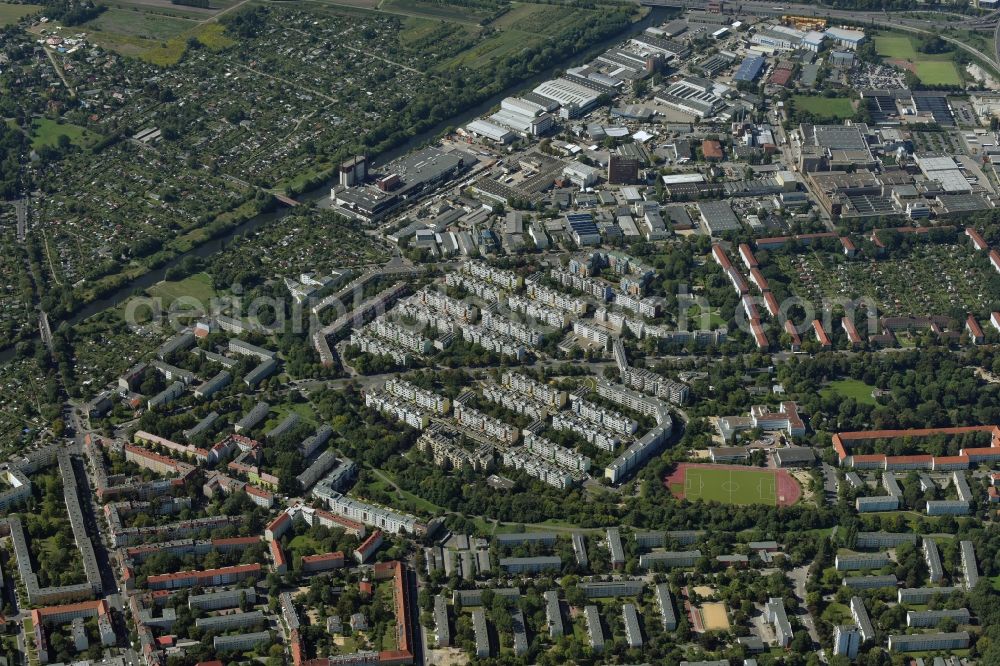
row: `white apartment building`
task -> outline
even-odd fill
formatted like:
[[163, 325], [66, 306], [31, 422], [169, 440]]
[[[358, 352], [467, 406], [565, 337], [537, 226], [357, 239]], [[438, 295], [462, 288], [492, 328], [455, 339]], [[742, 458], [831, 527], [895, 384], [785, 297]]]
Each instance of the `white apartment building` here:
[[506, 371], [501, 378], [501, 383], [505, 387], [531, 397], [545, 405], [560, 408], [566, 404], [567, 398], [566, 392], [544, 383], [540, 382], [520, 373]]
[[415, 403], [417, 406], [437, 414], [445, 414], [450, 411], [451, 405], [450, 400], [431, 391], [420, 388], [405, 380], [393, 378], [384, 383], [386, 392], [392, 395]]

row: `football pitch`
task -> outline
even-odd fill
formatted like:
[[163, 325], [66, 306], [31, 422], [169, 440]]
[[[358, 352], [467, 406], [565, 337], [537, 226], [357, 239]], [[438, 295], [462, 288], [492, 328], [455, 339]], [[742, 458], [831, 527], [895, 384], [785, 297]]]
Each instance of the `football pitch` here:
[[694, 464], [682, 463], [677, 470], [666, 479], [667, 486], [675, 496], [691, 500], [717, 501], [724, 504], [741, 505], [761, 504], [771, 506], [779, 505], [788, 506], [795, 503], [800, 497], [801, 491], [798, 485], [785, 470], [750, 468], [739, 466]]

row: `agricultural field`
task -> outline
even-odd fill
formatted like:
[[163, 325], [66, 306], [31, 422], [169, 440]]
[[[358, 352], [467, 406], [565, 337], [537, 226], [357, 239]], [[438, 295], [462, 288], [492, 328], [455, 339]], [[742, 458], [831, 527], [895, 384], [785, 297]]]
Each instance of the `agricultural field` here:
[[439, 69], [446, 69], [461, 65], [476, 69], [485, 67], [501, 59], [542, 43], [551, 37], [581, 29], [596, 16], [594, 12], [581, 9], [568, 12], [562, 7], [525, 3], [513, 5], [510, 10], [489, 23], [487, 27], [497, 32], [476, 46], [459, 54], [441, 65]]
[[853, 101], [848, 98], [830, 98], [822, 96], [808, 95], [796, 95], [792, 98], [794, 107], [797, 112], [807, 112], [817, 117], [839, 120], [851, 118], [855, 115], [855, 109]]
[[[844, 261], [839, 255], [817, 251], [776, 257], [781, 271], [791, 278], [792, 292], [817, 304], [826, 299], [867, 297], [877, 305], [881, 316], [924, 316], [930, 314], [945, 315], [953, 311], [976, 312], [989, 308], [990, 298], [981, 287], [990, 277], [986, 264], [963, 243], [945, 245], [925, 244], [917, 245], [905, 257], [871, 261]], [[935, 266], [934, 272], [926, 270], [927, 266]]]
[[131, 11], [119, 9], [108, 9], [86, 24], [87, 28], [103, 33], [110, 33], [127, 37], [134, 37], [152, 40], [165, 40], [178, 35], [196, 26], [197, 22], [193, 20], [159, 15], [145, 12]]
[[383, 0], [377, 4], [380, 11], [424, 18], [477, 25], [489, 20], [495, 13], [486, 9], [450, 4], [443, 2], [425, 2], [421, 0]]
[[725, 504], [747, 505], [752, 504], [762, 504], [770, 506], [795, 504], [801, 494], [801, 489], [786, 471], [721, 465], [693, 464], [682, 464], [664, 481], [675, 496], [690, 500], [716, 501]]
[[0, 27], [2, 27], [16, 23], [22, 18], [43, 9], [41, 5], [29, 4], [15, 4], [4, 2], [0, 2]]
[[888, 62], [904, 69], [914, 72], [923, 83], [929, 85], [940, 85], [961, 86], [962, 77], [954, 63], [952, 53], [932, 54], [920, 53], [911, 37], [897, 34], [880, 34], [875, 37], [876, 52]]

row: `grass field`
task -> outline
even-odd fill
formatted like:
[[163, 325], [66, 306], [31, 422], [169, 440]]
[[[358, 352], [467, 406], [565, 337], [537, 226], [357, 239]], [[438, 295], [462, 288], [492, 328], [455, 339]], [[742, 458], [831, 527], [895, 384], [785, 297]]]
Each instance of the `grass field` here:
[[101, 46], [127, 56], [138, 57], [160, 66], [169, 66], [178, 63], [186, 51], [189, 38], [194, 37], [206, 48], [217, 51], [231, 46], [237, 42], [224, 34], [225, 27], [217, 23], [199, 24], [196, 20], [127, 10], [110, 9], [84, 25], [89, 31], [88, 39]]
[[693, 500], [700, 499], [717, 501], [729, 504], [757, 504], [774, 505], [776, 501], [775, 478], [772, 472], [752, 470], [745, 471], [726, 469], [715, 470], [703, 468], [687, 470], [683, 492], [686, 498]]
[[822, 619], [835, 625], [850, 622], [852, 618], [850, 610], [847, 606], [836, 602], [831, 602], [823, 612]]
[[916, 60], [918, 57], [918, 53], [911, 39], [907, 36], [901, 35], [880, 34], [875, 37], [875, 45], [878, 55], [887, 58], [909, 60]]
[[771, 506], [788, 506], [794, 504], [801, 496], [801, 489], [796, 481], [784, 470], [767, 469], [728, 465], [683, 463], [663, 481], [674, 495], [689, 500], [717, 501], [724, 504], [741, 505], [761, 504]]
[[321, 553], [322, 547], [317, 541], [308, 535], [303, 534], [294, 537], [287, 545], [291, 555], [311, 555]]
[[79, 147], [88, 147], [100, 140], [101, 136], [76, 125], [57, 122], [47, 118], [37, 118], [32, 121], [32, 149], [38, 149], [44, 146], [55, 147], [60, 136], [67, 136], [71, 143]]
[[203, 309], [207, 309], [211, 299], [215, 297], [216, 293], [212, 285], [211, 277], [205, 273], [199, 273], [179, 281], [170, 282], [166, 281], [161, 282], [151, 287], [147, 290], [150, 296], [162, 298], [164, 307], [168, 307], [176, 300], [180, 298], [194, 299], [202, 304]]
[[831, 382], [820, 391], [822, 395], [835, 394], [843, 398], [853, 398], [858, 404], [877, 405], [876, 399], [872, 397], [872, 392], [876, 387], [870, 386], [859, 380], [849, 379], [844, 379]]
[[961, 76], [955, 64], [951, 60], [943, 61], [931, 61], [921, 60], [915, 64], [916, 73], [923, 83], [929, 85], [946, 85], [959, 86], [962, 82]]
[[838, 119], [853, 118], [855, 111], [852, 100], [848, 98], [829, 98], [821, 96], [805, 95], [794, 95], [793, 100], [794, 108], [798, 111], [807, 112], [820, 117]]
[[31, 4], [12, 4], [0, 2], [0, 27], [2, 27], [16, 23], [23, 17], [36, 12], [43, 8], [42, 6]]
[[128, 37], [136, 37], [154, 40], [164, 40], [174, 37], [197, 25], [193, 20], [118, 9], [108, 9], [86, 24], [89, 29], [121, 35]]
[[877, 53], [885, 59], [897, 61], [906, 61], [897, 63], [914, 72], [923, 83], [930, 85], [945, 85], [958, 86], [962, 84], [962, 78], [953, 60], [953, 54], [948, 53], [940, 54], [927, 54], [918, 52], [913, 39], [909, 36], [896, 34], [882, 34], [875, 37], [875, 45]]

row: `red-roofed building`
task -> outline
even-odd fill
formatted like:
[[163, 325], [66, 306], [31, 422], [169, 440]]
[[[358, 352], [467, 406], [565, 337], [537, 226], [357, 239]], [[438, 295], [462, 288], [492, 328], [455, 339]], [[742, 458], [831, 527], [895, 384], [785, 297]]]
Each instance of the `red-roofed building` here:
[[289, 636], [290, 650], [293, 666], [302, 666], [304, 659], [304, 654], [302, 641], [298, 629], [292, 629]]
[[967, 469], [969, 466], [969, 456], [959, 455], [957, 456], [939, 456], [933, 458], [933, 471], [950, 471]]
[[[841, 466], [859, 469], [877, 469], [896, 470], [919, 469], [965, 469], [971, 464], [982, 462], [994, 462], [1000, 459], [1000, 427], [994, 425], [976, 426], [899, 430], [857, 431], [833, 434], [832, 445], [838, 456]], [[945, 456], [935, 457], [927, 455], [905, 456], [888, 456], [881, 454], [849, 455], [849, 448], [854, 445], [880, 439], [918, 438], [939, 435], [961, 435], [976, 432], [986, 432], [991, 434], [991, 447], [980, 447], [961, 450], [958, 456]]]
[[791, 340], [791, 351], [796, 352], [800, 351], [801, 347], [801, 339], [791, 320], [786, 320], [784, 326], [785, 331], [789, 336]]
[[344, 552], [336, 551], [317, 555], [305, 556], [302, 557], [302, 572], [309, 573], [329, 570], [336, 568], [342, 568], [344, 565]]
[[853, 258], [857, 255], [857, 250], [855, 245], [851, 239], [845, 236], [840, 237], [840, 241], [842, 245], [844, 254], [849, 258]]
[[796, 437], [805, 435], [806, 430], [803, 420], [799, 417], [797, 403], [790, 401], [782, 401], [778, 411], [770, 411], [769, 406], [757, 405], [751, 407], [750, 414], [754, 427], [769, 431], [780, 430], [787, 431], [790, 436]]
[[969, 314], [966, 321], [966, 329], [973, 344], [978, 345], [984, 343], [984, 333], [980, 326], [972, 314]]
[[816, 319], [811, 323], [817, 339], [823, 349], [830, 349], [832, 345], [827, 333], [824, 329], [820, 320]]
[[286, 557], [280, 544], [279, 540], [275, 539], [270, 541], [269, 547], [273, 563], [273, 569], [275, 573], [282, 574], [286, 573], [288, 569]]
[[989, 252], [989, 258], [990, 262], [996, 271], [1000, 273], [1000, 252], [992, 248]]
[[727, 275], [731, 282], [736, 292], [741, 296], [749, 293], [749, 288], [745, 279], [734, 266], [730, 266], [726, 271]]
[[758, 288], [762, 293], [769, 291], [769, 284], [766, 278], [757, 267], [750, 268], [750, 279]]
[[360, 565], [364, 563], [376, 552], [383, 542], [382, 531], [376, 530], [362, 543], [358, 547], [354, 552], [354, 556]]
[[992, 312], [990, 320], [993, 327], [1000, 333], [1000, 312]]
[[270, 492], [249, 484], [244, 487], [244, 489], [249, 498], [257, 505], [267, 509], [273, 508], [274, 502], [274, 495]]
[[757, 249], [771, 249], [781, 247], [790, 242], [796, 242], [806, 246], [811, 245], [814, 241], [829, 238], [840, 238], [835, 232], [820, 232], [822, 233], [802, 234], [792, 236], [772, 237], [756, 239], [755, 242]]
[[759, 320], [751, 320], [750, 322], [751, 330], [757, 346], [761, 350], [765, 350], [769, 348], [770, 344], [768, 339]]
[[715, 261], [724, 271], [729, 269], [732, 265], [724, 249], [718, 244], [713, 244], [712, 249], [712, 254]]
[[183, 571], [178, 573], [149, 576], [146, 581], [150, 590], [177, 589], [196, 586], [212, 586], [232, 584], [247, 579], [257, 579], [261, 577], [262, 569], [260, 564], [255, 563], [198, 571]]
[[775, 297], [770, 290], [764, 292], [763, 297], [766, 309], [772, 317], [777, 317], [780, 312], [780, 307]]
[[1000, 502], [1000, 490], [995, 486], [990, 486], [988, 489], [988, 497], [990, 503], [996, 503]]
[[745, 243], [740, 243], [738, 250], [741, 258], [745, 266], [750, 269], [758, 266], [758, 262], [749, 245]]
[[841, 324], [843, 329], [847, 335], [852, 346], [857, 347], [863, 343], [863, 340], [860, 336], [853, 321], [847, 317], [842, 317]]
[[166, 648], [174, 646], [176, 636], [170, 635], [164, 635], [156, 638], [157, 645], [162, 648]]
[[751, 320], [759, 320], [760, 316], [757, 308], [752, 299], [749, 295], [744, 295], [741, 300], [743, 308], [748, 319]]
[[724, 154], [722, 146], [718, 140], [706, 139], [702, 143], [702, 153], [705, 160], [711, 162], [720, 161], [724, 158]]
[[269, 541], [280, 539], [291, 526], [292, 522], [291, 516], [287, 512], [282, 512], [265, 528], [265, 538]]
[[989, 245], [976, 229], [969, 227], [965, 229], [965, 233], [971, 240], [974, 248], [978, 251], [989, 250]]
[[777, 86], [786, 87], [790, 81], [792, 76], [792, 71], [787, 69], [776, 69], [769, 78], [768, 83]]
[[60, 625], [76, 619], [96, 618], [97, 622], [98, 633], [103, 646], [112, 646], [116, 644], [117, 638], [114, 629], [109, 606], [106, 600], [101, 600], [46, 607], [32, 610], [30, 614], [33, 627], [33, 635], [25, 637], [29, 640], [33, 639], [39, 662], [43, 664], [50, 662], [49, 647], [47, 637], [47, 626]]
[[396, 650], [383, 651], [379, 652], [379, 664], [412, 664], [414, 659], [413, 648], [414, 644], [413, 629], [411, 618], [411, 601], [409, 597], [410, 586], [407, 580], [407, 573], [403, 564], [397, 561], [376, 564], [373, 572], [376, 580], [392, 579], [396, 625], [395, 630]]
[[323, 510], [315, 510], [315, 516], [320, 525], [332, 528], [342, 528], [348, 533], [360, 539], [364, 538], [368, 530], [363, 523]]

